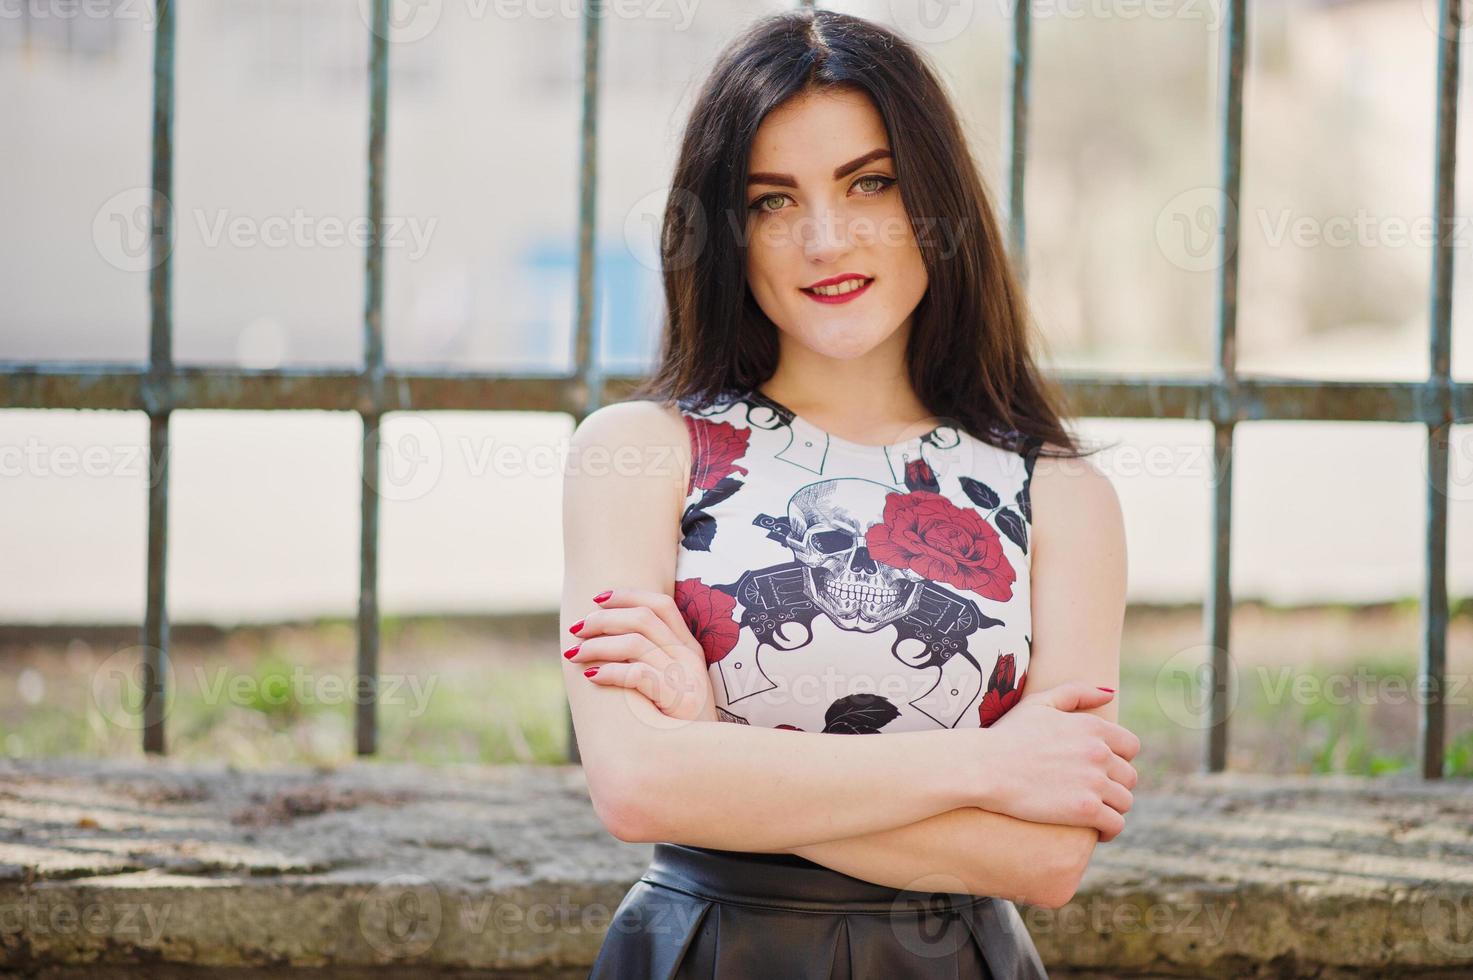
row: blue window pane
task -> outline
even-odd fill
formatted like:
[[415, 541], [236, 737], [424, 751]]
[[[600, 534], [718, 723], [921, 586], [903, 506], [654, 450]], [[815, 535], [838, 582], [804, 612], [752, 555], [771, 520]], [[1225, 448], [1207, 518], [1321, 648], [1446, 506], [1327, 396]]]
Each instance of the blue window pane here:
[[[637, 261], [622, 242], [606, 242], [597, 248], [594, 284], [595, 331], [599, 339], [598, 357], [607, 371], [648, 371], [655, 351], [663, 298], [660, 274]], [[535, 328], [523, 332], [524, 356], [517, 360], [544, 364], [553, 362], [561, 351], [553, 339], [571, 336], [576, 285], [576, 243], [562, 238], [533, 243], [524, 251], [521, 266], [526, 296], [539, 297]]]

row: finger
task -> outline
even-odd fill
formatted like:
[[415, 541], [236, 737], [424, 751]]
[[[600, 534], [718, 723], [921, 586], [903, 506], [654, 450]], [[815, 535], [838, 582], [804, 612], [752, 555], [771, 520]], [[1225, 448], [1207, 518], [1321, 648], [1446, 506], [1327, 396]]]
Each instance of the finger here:
[[1138, 736], [1123, 726], [1105, 719], [1101, 719], [1106, 728], [1100, 732], [1101, 736], [1115, 753], [1127, 761], [1133, 760], [1139, 752], [1141, 747], [1141, 742]]
[[1138, 780], [1138, 773], [1134, 766], [1121, 757], [1112, 753], [1111, 757], [1107, 763], [1107, 775], [1116, 783], [1129, 790], [1135, 790]]
[[1124, 818], [1122, 814], [1114, 809], [1101, 803], [1099, 807], [1098, 814], [1094, 825], [1101, 833], [1112, 839], [1124, 830]]
[[688, 675], [678, 671], [662, 672], [645, 663], [610, 662], [597, 665], [595, 672], [589, 679], [596, 684], [619, 687], [637, 691], [649, 700], [663, 713], [670, 714], [675, 712], [691, 698], [700, 696], [700, 692], [687, 689], [683, 679]]
[[567, 659], [574, 664], [585, 666], [607, 661], [633, 661], [647, 663], [658, 671], [664, 671], [674, 661], [669, 653], [653, 644], [641, 633], [622, 633], [593, 637], [578, 644]]
[[664, 708], [659, 699], [659, 692], [654, 671], [647, 664], [635, 663], [610, 662], [595, 665], [590, 668], [594, 673], [585, 673], [589, 680], [600, 686], [625, 688], [641, 693], [663, 711]]
[[610, 597], [599, 604], [600, 608], [625, 608], [642, 606], [651, 610], [677, 640], [683, 642], [687, 639], [694, 640], [689, 627], [673, 596], [662, 591], [631, 589], [613, 589]]
[[688, 649], [685, 644], [665, 623], [655, 611], [648, 606], [637, 605], [633, 606], [598, 610], [587, 615], [576, 636], [581, 639], [592, 638], [596, 636], [631, 632], [643, 634], [651, 643], [671, 651]]
[[1112, 780], [1107, 782], [1106, 786], [1102, 794], [1102, 801], [1113, 810], [1122, 815], [1128, 813], [1133, 803], [1133, 795], [1130, 791], [1120, 784]]
[[1115, 695], [1099, 687], [1081, 682], [1068, 682], [1045, 690], [1037, 695], [1043, 702], [1063, 711], [1071, 711], [1095, 708], [1109, 702]]

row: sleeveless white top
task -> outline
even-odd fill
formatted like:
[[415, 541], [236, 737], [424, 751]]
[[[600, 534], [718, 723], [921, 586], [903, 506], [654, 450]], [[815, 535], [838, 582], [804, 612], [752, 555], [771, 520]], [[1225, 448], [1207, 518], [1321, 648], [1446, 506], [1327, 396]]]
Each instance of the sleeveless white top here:
[[675, 599], [704, 653], [722, 721], [815, 732], [865, 733], [989, 726], [1017, 702], [1026, 677], [1031, 642], [1029, 482], [1040, 441], [1004, 439], [1021, 450], [1002, 449], [948, 425], [902, 442], [877, 447], [839, 439], [754, 388], [702, 407], [687, 399], [677, 402], [691, 438], [692, 460], [676, 567]]

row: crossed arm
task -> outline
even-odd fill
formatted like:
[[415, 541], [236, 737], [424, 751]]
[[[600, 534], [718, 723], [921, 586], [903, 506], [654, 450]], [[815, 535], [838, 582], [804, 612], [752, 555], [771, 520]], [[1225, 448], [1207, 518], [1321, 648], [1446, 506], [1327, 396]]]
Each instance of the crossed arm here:
[[[930, 788], [876, 798], [872, 792], [836, 784], [827, 787], [828, 813], [784, 807], [782, 798], [743, 801], [744, 849], [791, 852], [852, 876], [900, 888], [996, 895], [1055, 908], [1073, 895], [1100, 835], [1092, 828], [1029, 821], [937, 798], [933, 779]], [[1126, 571], [1123, 526], [1117, 498], [1109, 481], [1089, 463], [1040, 457], [1032, 476], [1031, 607], [1033, 633], [1023, 695], [1073, 680], [1117, 688]], [[608, 745], [609, 736], [635, 712], [642, 727], [660, 723], [653, 705], [618, 705], [611, 690], [589, 691], [570, 680], [580, 747], [599, 816], [624, 839], [725, 846], [736, 837], [716, 835], [711, 824], [731, 815], [719, 798], [730, 784], [702, 779], [687, 766], [632, 766], [621, 756], [649, 735], [648, 727], [623, 730], [620, 745]], [[577, 541], [582, 556], [566, 551], [564, 608], [579, 608], [579, 597], [613, 584], [642, 588], [672, 579], [675, 539], [664, 548], [665, 512], [647, 505], [663, 496], [679, 512], [683, 488], [651, 471], [595, 490], [581, 477], [584, 486], [564, 499], [564, 542]], [[875, 763], [876, 785], [903, 787], [915, 768], [895, 751], [907, 739], [941, 739], [961, 734], [941, 731], [892, 735], [876, 741], [782, 732], [782, 739], [823, 738], [850, 771], [866, 771], [858, 756]], [[721, 757], [742, 734], [761, 740], [768, 732], [733, 732], [723, 723], [697, 723], [720, 731], [684, 732], [681, 745]], [[652, 827], [650, 813], [666, 808], [646, 802], [655, 795], [680, 797], [679, 814]], [[617, 529], [593, 523], [592, 500], [600, 511], [621, 513]], [[1091, 711], [1115, 722], [1115, 700]], [[590, 415], [583, 441], [597, 441], [599, 429]], [[945, 750], [913, 755], [945, 764]], [[649, 407], [623, 404], [599, 411], [646, 411]], [[684, 439], [683, 427], [659, 435], [673, 443]], [[577, 556], [599, 571], [587, 575]]]
[[961, 807], [906, 825], [864, 835], [785, 849], [805, 858], [851, 876], [897, 888], [994, 896], [1055, 909], [1068, 901], [1077, 888], [1099, 835], [1093, 828], [1036, 823], [974, 807]]
[[[1039, 458], [1030, 487], [1034, 517], [1031, 566], [1033, 638], [1023, 695], [1075, 679], [1117, 689], [1127, 570], [1123, 523], [1117, 496], [1107, 478], [1087, 463]], [[1035, 823], [973, 807], [961, 807], [910, 824], [874, 833], [785, 849], [850, 875], [898, 887], [925, 888], [932, 879], [940, 891], [949, 875], [961, 880], [968, 893], [994, 895], [1056, 908], [1074, 894], [1100, 834], [1091, 828]], [[1117, 699], [1092, 711], [1112, 722], [1118, 721]]]

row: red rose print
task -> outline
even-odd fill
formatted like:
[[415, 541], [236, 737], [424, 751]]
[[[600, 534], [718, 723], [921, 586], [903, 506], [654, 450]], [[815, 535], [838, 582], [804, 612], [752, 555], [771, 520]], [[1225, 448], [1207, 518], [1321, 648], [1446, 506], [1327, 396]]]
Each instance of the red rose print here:
[[779, 730], [805, 731], [802, 728], [787, 724], [779, 724], [773, 727]]
[[674, 596], [678, 608], [692, 634], [702, 645], [707, 665], [721, 661], [735, 646], [739, 636], [740, 627], [733, 617], [736, 603], [734, 597], [722, 591], [708, 587], [697, 578], [676, 581]]
[[712, 489], [723, 479], [735, 472], [747, 475], [748, 469], [734, 464], [746, 453], [751, 434], [750, 429], [736, 427], [727, 422], [714, 422], [686, 415], [684, 419], [689, 433], [692, 447], [692, 458], [690, 478], [688, 482], [687, 495], [696, 487], [706, 490]]
[[995, 664], [985, 693], [979, 707], [980, 727], [986, 728], [1003, 716], [1020, 699], [1023, 685], [1026, 680], [1026, 670], [1015, 680], [1015, 654], [1009, 653], [999, 657]]
[[976, 510], [960, 508], [939, 493], [914, 491], [905, 494], [892, 493], [887, 496], [882, 522], [868, 528], [867, 542], [872, 557], [896, 568], [907, 568], [931, 580], [970, 590], [995, 601], [1010, 600], [1016, 573], [1003, 551], [999, 534]]

